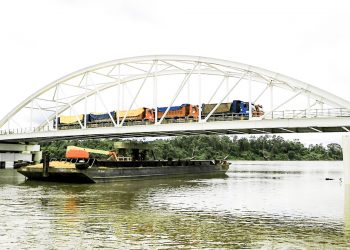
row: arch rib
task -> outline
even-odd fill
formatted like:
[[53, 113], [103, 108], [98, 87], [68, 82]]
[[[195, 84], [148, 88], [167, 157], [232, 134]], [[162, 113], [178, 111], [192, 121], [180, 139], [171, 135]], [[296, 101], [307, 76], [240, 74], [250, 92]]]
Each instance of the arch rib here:
[[[176, 70], [167, 70], [173, 65], [167, 61], [189, 62], [193, 64], [198, 63], [208, 65], [210, 69], [204, 69], [194, 70], [191, 74], [225, 75], [226, 72], [220, 69], [220, 66], [227, 67], [235, 71], [239, 70], [243, 74], [246, 72], [252, 72], [266, 79], [271, 78], [278, 86], [277, 82], [282, 83], [284, 88], [292, 87], [295, 92], [301, 91], [309, 95], [316, 100], [321, 101], [331, 106], [350, 109], [350, 102], [333, 94], [314, 86], [287, 76], [268, 70], [250, 65], [236, 62], [212, 58], [194, 56], [178, 55], [153, 55], [149, 56], [143, 56], [126, 58], [105, 62], [81, 69], [65, 76], [43, 87], [31, 95], [13, 109], [0, 120], [0, 127], [3, 127], [10, 119], [34, 100], [50, 90], [57, 87], [60, 84], [78, 76], [82, 76], [81, 82], [85, 78], [87, 73], [102, 69], [108, 67], [113, 67], [106, 76], [117, 81], [96, 88], [100, 91], [114, 86], [119, 83], [119, 79], [109, 75], [117, 65], [128, 65], [132, 63], [150, 62], [157, 61], [166, 63], [170, 66], [157, 72], [157, 76], [177, 74], [185, 74], [189, 72], [180, 68]], [[86, 93], [82, 93], [63, 107], [57, 111], [58, 115], [68, 109], [70, 105], [73, 105], [80, 101], [87, 96], [95, 95], [97, 90], [90, 90]], [[146, 74], [144, 72], [135, 76], [130, 76], [120, 80], [120, 84], [144, 78]], [[55, 115], [51, 115], [48, 120], [52, 120]], [[39, 127], [44, 125], [42, 123]]]

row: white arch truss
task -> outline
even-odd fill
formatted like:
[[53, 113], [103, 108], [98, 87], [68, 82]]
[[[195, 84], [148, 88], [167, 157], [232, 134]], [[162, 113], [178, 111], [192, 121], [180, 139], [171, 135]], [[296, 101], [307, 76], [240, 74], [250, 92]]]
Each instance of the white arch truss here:
[[[268, 119], [268, 115], [279, 109], [299, 96], [306, 96], [309, 100], [307, 110], [316, 105], [327, 105], [334, 108], [350, 109], [350, 102], [317, 87], [284, 75], [265, 69], [246, 64], [219, 59], [195, 56], [173, 55], [152, 55], [119, 59], [94, 65], [77, 71], [67, 75], [45, 86], [31, 95], [19, 104], [0, 120], [0, 129], [10, 128], [10, 123], [21, 123], [14, 119], [18, 114], [27, 112], [27, 119], [30, 119], [30, 127], [38, 129], [50, 124], [60, 115], [68, 110], [73, 115], [78, 116], [80, 112], [75, 110], [75, 105], [86, 102], [87, 98], [95, 97], [95, 102], [101, 103], [105, 111], [110, 112], [101, 93], [114, 87], [119, 88], [116, 97], [118, 111], [122, 108], [127, 89], [127, 83], [139, 81], [139, 85], [124, 109], [131, 110], [140, 99], [139, 95], [147, 82], [153, 79], [153, 88], [152, 93], [153, 107], [158, 107], [158, 87], [160, 78], [168, 76], [183, 76], [178, 87], [166, 104], [160, 105], [168, 107], [172, 106], [180, 94], [185, 92], [191, 77], [197, 76], [198, 82], [198, 98], [197, 104], [206, 103], [201, 97], [202, 77], [207, 76], [216, 76], [220, 79], [210, 96], [209, 103], [216, 96], [218, 104], [225, 101], [240, 83], [244, 81], [250, 92], [251, 81], [265, 85], [261, 92], [253, 96], [249, 93], [249, 102], [257, 102], [263, 95], [270, 94], [270, 109], [265, 111], [265, 115], [259, 119]], [[275, 88], [287, 90], [292, 95], [278, 104], [273, 93]], [[124, 126], [125, 118], [120, 119], [112, 122], [115, 127]], [[226, 89], [221, 96], [217, 97], [218, 90], [223, 88], [226, 82]], [[33, 122], [33, 111], [37, 112], [41, 118]], [[207, 117], [199, 118], [199, 122], [206, 122], [212, 113], [212, 111]], [[86, 128], [86, 122], [79, 122], [80, 128]], [[159, 118], [158, 124], [163, 122], [164, 116]], [[90, 112], [85, 108], [85, 113]]]

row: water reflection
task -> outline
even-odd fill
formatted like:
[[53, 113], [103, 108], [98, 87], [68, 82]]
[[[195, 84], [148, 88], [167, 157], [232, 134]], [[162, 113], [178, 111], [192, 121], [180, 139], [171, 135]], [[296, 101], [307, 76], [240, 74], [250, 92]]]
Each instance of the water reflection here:
[[[296, 249], [313, 249], [330, 248], [345, 249], [349, 247], [350, 211], [349, 188], [345, 189], [338, 180], [342, 175], [341, 167], [335, 164], [321, 167], [306, 163], [300, 166], [286, 165], [240, 165], [236, 163], [228, 174], [227, 178], [187, 179], [160, 179], [88, 185], [33, 182], [19, 182], [13, 179], [14, 172], [9, 173], [13, 181], [0, 182], [0, 249], [31, 248], [88, 249], [95, 248], [140, 249], [209, 248]], [[325, 181], [325, 177], [332, 177], [335, 181]]]

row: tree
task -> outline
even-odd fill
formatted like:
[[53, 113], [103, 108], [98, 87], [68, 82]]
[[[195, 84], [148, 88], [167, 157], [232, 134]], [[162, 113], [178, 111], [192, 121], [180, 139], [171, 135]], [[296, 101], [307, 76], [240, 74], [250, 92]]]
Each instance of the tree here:
[[[244, 160], [342, 160], [342, 150], [339, 144], [334, 143], [328, 144], [326, 148], [321, 144], [311, 145], [307, 148], [298, 140], [289, 141], [284, 139], [280, 136], [270, 136], [266, 135], [257, 137], [253, 136], [249, 138], [233, 136], [233, 137], [213, 135], [202, 135], [198, 136], [183, 136], [166, 139], [147, 142], [154, 153], [157, 159], [166, 159], [170, 158], [177, 159], [195, 159], [199, 160], [210, 159], [222, 159], [227, 158], [231, 160], [239, 159]], [[65, 156], [66, 147], [69, 145], [107, 150], [113, 150], [116, 140], [105, 139], [101, 140], [83, 140], [46, 142], [41, 144], [42, 150], [49, 151], [51, 157], [59, 159]], [[150, 153], [148, 158], [153, 158]]]

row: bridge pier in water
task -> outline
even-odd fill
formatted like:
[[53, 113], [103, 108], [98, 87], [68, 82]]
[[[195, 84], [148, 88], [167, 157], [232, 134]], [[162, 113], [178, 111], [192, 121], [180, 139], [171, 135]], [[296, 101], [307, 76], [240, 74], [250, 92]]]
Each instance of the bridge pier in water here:
[[344, 181], [345, 185], [350, 185], [350, 135], [344, 135], [342, 138], [342, 144], [343, 156], [344, 174]]
[[344, 192], [344, 232], [346, 236], [350, 238], [350, 135], [344, 135], [342, 139], [343, 158], [344, 172], [344, 185], [345, 183]]
[[39, 163], [42, 157], [42, 153], [40, 150], [40, 145], [30, 144], [8, 143], [0, 143], [0, 168], [12, 168], [14, 167], [14, 163], [18, 162], [23, 161], [38, 163]]

